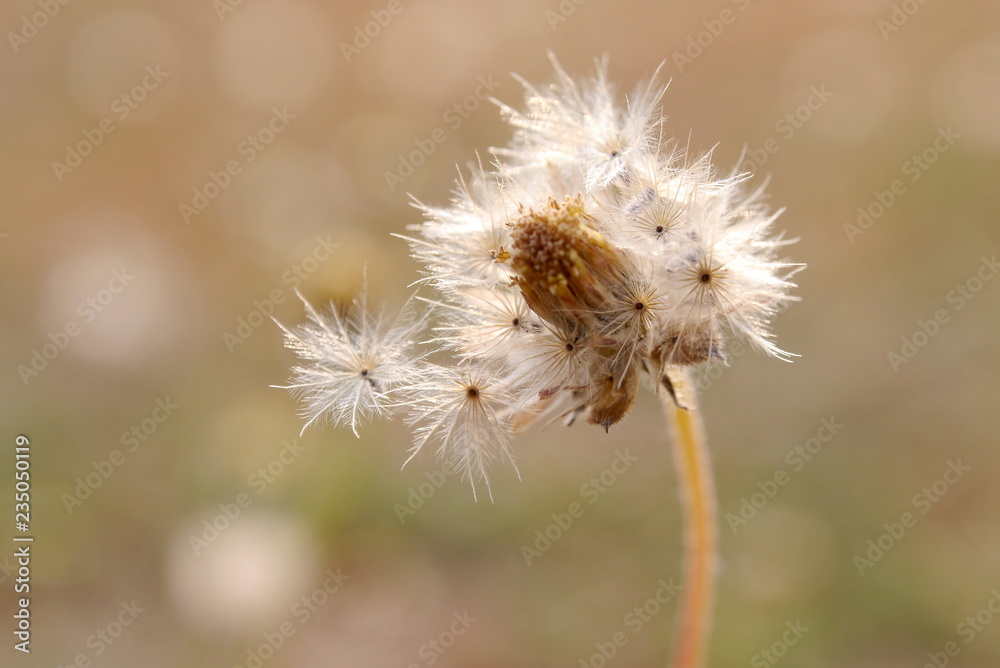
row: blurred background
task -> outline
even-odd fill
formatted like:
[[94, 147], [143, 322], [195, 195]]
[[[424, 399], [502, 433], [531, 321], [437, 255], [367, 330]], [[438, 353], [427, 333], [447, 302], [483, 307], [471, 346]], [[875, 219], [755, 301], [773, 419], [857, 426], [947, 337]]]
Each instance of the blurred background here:
[[[2, 435], [0, 498], [13, 537], [14, 438], [26, 433], [32, 449], [32, 653], [13, 652], [14, 542], [0, 551], [4, 666], [663, 666], [673, 644], [676, 598], [663, 603], [680, 574], [680, 524], [673, 466], [661, 413], [651, 392], [610, 436], [585, 425], [531, 432], [515, 442], [521, 481], [510, 468], [494, 471], [492, 504], [423, 456], [401, 470], [411, 440], [401, 423], [375, 423], [361, 433], [315, 427], [300, 437], [296, 405], [282, 389], [294, 361], [270, 316], [292, 325], [306, 317], [293, 289], [316, 301], [350, 301], [367, 272], [372, 298], [398, 306], [419, 274], [397, 234], [420, 219], [408, 198], [446, 203], [458, 164], [510, 137], [488, 95], [519, 106], [523, 94], [511, 71], [537, 84], [552, 80], [548, 48], [575, 77], [589, 76], [602, 53], [623, 96], [663, 63], [669, 131], [728, 170], [738, 164], [769, 179], [770, 202], [786, 209], [777, 226], [798, 239], [788, 255], [809, 265], [798, 277], [801, 300], [775, 321], [779, 345], [802, 356], [791, 365], [745, 353], [700, 382], [720, 501], [722, 563], [710, 666], [1000, 666], [1000, 454], [996, 429], [1000, 351], [997, 267], [1000, 143], [1000, 8], [992, 2], [790, 1], [338, 2], [243, 0], [65, 3], [21, 0], [3, 4], [0, 263]], [[625, 448], [637, 462], [613, 480], [607, 469]], [[567, 529], [551, 525], [575, 501], [585, 510]]]

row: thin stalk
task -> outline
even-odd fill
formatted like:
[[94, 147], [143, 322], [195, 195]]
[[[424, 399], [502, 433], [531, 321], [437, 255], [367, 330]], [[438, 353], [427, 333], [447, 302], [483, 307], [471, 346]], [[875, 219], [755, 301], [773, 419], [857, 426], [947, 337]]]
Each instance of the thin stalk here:
[[678, 476], [684, 528], [683, 576], [677, 641], [672, 666], [676, 668], [702, 668], [705, 663], [706, 645], [711, 626], [718, 558], [717, 546], [718, 542], [717, 507], [711, 464], [700, 412], [697, 408], [695, 390], [686, 373], [677, 377], [671, 377], [677, 401], [666, 391], [660, 393], [671, 429], [675, 464]]

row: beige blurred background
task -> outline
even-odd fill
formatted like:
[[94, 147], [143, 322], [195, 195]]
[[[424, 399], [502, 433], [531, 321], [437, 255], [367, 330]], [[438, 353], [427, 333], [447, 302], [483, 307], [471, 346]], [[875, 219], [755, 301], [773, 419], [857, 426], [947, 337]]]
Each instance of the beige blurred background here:
[[[898, 667], [1000, 665], [1000, 453], [997, 448], [1000, 286], [987, 262], [1000, 249], [1000, 6], [989, 2], [605, 2], [321, 2], [268, 0], [134, 3], [4, 2], [0, 118], [3, 217], [0, 223], [2, 536], [13, 536], [13, 438], [23, 432], [32, 440], [32, 654], [13, 652], [13, 543], [3, 537], [0, 589], [4, 665], [187, 666], [602, 666], [600, 651], [618, 631], [628, 640], [606, 665], [662, 667], [673, 643], [675, 602], [649, 604], [663, 582], [679, 576], [680, 531], [673, 466], [656, 401], [650, 394], [610, 437], [584, 425], [531, 433], [515, 443], [522, 480], [505, 468], [493, 475], [494, 503], [473, 501], [468, 485], [442, 477], [432, 456], [401, 469], [410, 440], [401, 423], [374, 423], [357, 440], [347, 431], [316, 427], [300, 438], [296, 404], [280, 389], [294, 360], [267, 314], [293, 325], [305, 318], [293, 288], [316, 300], [350, 300], [366, 272], [375, 299], [399, 305], [419, 273], [397, 233], [420, 218], [406, 195], [444, 204], [458, 164], [510, 137], [494, 106], [475, 97], [477, 90], [518, 105], [523, 94], [511, 71], [539, 84], [552, 78], [547, 48], [577, 77], [591, 74], [595, 56], [610, 55], [610, 73], [623, 95], [665, 61], [667, 128], [728, 171], [747, 148], [789, 235], [801, 239], [788, 254], [810, 266], [799, 277], [801, 301], [775, 320], [779, 344], [802, 357], [791, 365], [746, 353], [705, 384], [703, 400], [720, 496], [722, 561], [711, 666]], [[521, 550], [573, 503], [582, 501], [586, 512], [529, 566]], [[623, 447], [639, 460], [590, 504], [580, 488], [606, 470]], [[433, 153], [392, 189], [385, 176], [438, 129]], [[733, 523], [744, 500], [761, 506], [745, 524]], [[906, 513], [913, 517], [899, 539], [883, 536]], [[825, 418], [842, 426], [824, 444], [817, 440]]]

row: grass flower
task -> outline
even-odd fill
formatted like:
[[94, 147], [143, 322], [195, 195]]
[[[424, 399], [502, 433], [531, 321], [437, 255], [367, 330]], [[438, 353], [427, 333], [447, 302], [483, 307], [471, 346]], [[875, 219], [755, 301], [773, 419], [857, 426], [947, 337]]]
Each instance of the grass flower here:
[[[425, 218], [402, 235], [424, 268], [420, 283], [434, 290], [434, 297], [409, 302], [398, 317], [368, 310], [363, 293], [344, 314], [332, 307], [322, 314], [306, 304], [311, 323], [285, 330], [287, 344], [302, 358], [288, 387], [300, 397], [308, 424], [321, 418], [354, 429], [372, 417], [402, 414], [415, 431], [412, 455], [430, 448], [473, 483], [485, 482], [492, 462], [512, 459], [511, 438], [535, 420], [585, 421], [607, 432], [629, 414], [643, 382], [660, 394], [673, 429], [676, 460], [687, 521], [685, 598], [675, 664], [684, 668], [701, 665], [711, 603], [715, 564], [715, 512], [709, 461], [688, 373], [690, 368], [726, 362], [726, 348], [733, 337], [742, 337], [763, 353], [786, 361], [792, 356], [775, 345], [770, 326], [773, 315], [791, 300], [791, 276], [801, 267], [777, 257], [786, 242], [771, 230], [778, 215], [765, 205], [762, 188], [746, 189], [747, 174], [716, 172], [711, 154], [696, 156], [666, 137], [660, 102], [665, 90], [655, 77], [621, 100], [608, 81], [606, 60], [598, 61], [595, 77], [577, 83], [553, 59], [555, 82], [545, 87], [526, 83], [523, 108], [500, 105], [501, 114], [514, 130], [509, 146], [492, 149], [489, 168], [478, 159], [466, 174], [460, 173], [448, 206], [416, 205]], [[432, 333], [418, 345], [426, 322], [433, 320]]]

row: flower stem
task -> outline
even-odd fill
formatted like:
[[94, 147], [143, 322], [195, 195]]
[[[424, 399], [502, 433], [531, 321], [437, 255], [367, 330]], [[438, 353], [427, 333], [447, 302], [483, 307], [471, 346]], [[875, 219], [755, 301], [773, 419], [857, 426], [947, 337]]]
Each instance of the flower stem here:
[[671, 377], [676, 399], [668, 392], [660, 392], [672, 433], [674, 458], [678, 476], [684, 527], [684, 557], [681, 608], [679, 614], [678, 637], [673, 663], [673, 668], [701, 668], [705, 663], [706, 643], [711, 624], [717, 563], [717, 510], [713, 476], [700, 412], [697, 408], [695, 390], [688, 376], [685, 372]]

